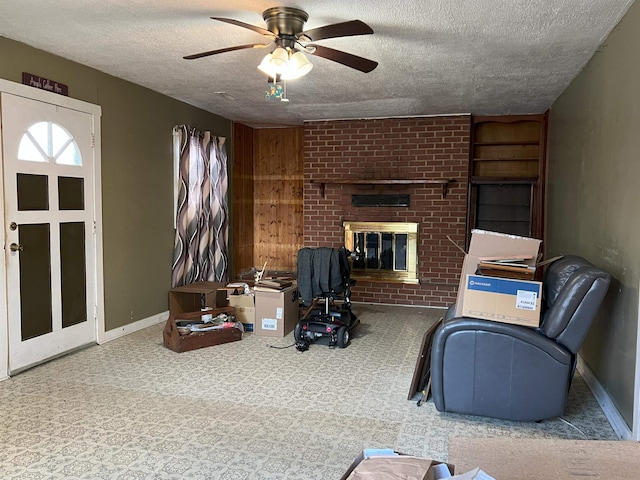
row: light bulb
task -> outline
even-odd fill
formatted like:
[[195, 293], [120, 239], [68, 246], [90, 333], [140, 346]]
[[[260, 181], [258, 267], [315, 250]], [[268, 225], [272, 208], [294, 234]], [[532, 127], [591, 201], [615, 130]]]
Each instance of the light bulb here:
[[282, 78], [288, 80], [296, 79], [301, 77], [305, 75], [310, 72], [313, 67], [313, 65], [306, 57], [302, 52], [296, 51], [290, 58], [288, 62], [286, 71], [282, 73]]
[[262, 61], [257, 68], [271, 78], [275, 78], [277, 74], [275, 67], [271, 63], [272, 56], [271, 52], [264, 57]]

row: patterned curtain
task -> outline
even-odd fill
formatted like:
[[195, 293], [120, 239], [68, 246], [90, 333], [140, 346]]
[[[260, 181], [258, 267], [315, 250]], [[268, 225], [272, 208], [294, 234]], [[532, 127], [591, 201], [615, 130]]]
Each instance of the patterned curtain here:
[[172, 273], [172, 288], [198, 281], [214, 281], [223, 282], [227, 280], [228, 255], [227, 248], [228, 239], [227, 170], [227, 157], [224, 143], [226, 138], [213, 136], [208, 132], [200, 132], [183, 124], [174, 128], [174, 139], [180, 144], [176, 151], [178, 155], [176, 223], [176, 229]]

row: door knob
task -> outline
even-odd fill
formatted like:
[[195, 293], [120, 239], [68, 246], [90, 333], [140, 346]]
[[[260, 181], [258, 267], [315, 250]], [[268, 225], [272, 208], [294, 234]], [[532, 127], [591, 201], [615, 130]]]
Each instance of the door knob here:
[[19, 251], [23, 251], [23, 246], [19, 244], [13, 243], [11, 243], [10, 246], [10, 250], [13, 252]]

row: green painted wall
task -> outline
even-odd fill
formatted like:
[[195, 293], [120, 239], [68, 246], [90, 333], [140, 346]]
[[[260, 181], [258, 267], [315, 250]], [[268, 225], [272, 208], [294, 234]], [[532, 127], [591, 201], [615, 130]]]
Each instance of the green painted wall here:
[[145, 88], [0, 36], [0, 78], [20, 83], [24, 71], [67, 84], [71, 97], [102, 106], [102, 183], [105, 307], [106, 329], [111, 330], [168, 310], [167, 293], [170, 287], [171, 267], [174, 235], [173, 224], [173, 190], [172, 127], [178, 124], [187, 124], [227, 138], [226, 147], [231, 161], [232, 143], [232, 121], [175, 100]]
[[637, 210], [640, 203], [640, 82], [640, 57], [637, 52], [640, 41], [640, 3], [636, 2], [583, 70], [552, 106], [550, 120], [548, 175], [547, 255], [577, 253], [610, 272], [613, 279], [605, 304], [581, 351], [581, 355], [611, 398], [629, 426], [633, 427], [633, 411], [638, 319], [638, 289], [640, 278], [640, 217]]

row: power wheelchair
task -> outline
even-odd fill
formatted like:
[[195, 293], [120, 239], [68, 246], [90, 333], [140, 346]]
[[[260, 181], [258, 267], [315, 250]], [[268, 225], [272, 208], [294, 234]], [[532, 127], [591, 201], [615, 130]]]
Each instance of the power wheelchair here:
[[298, 251], [298, 269], [297, 278], [302, 306], [307, 308], [294, 329], [294, 336], [297, 349], [303, 351], [309, 348], [310, 344], [322, 337], [328, 337], [328, 346], [333, 347], [345, 348], [349, 345], [353, 332], [360, 322], [356, 315], [351, 311], [351, 287], [355, 285], [356, 281], [350, 278], [351, 268], [349, 260], [352, 255], [344, 246], [336, 250], [328, 247], [310, 248], [303, 248]]

